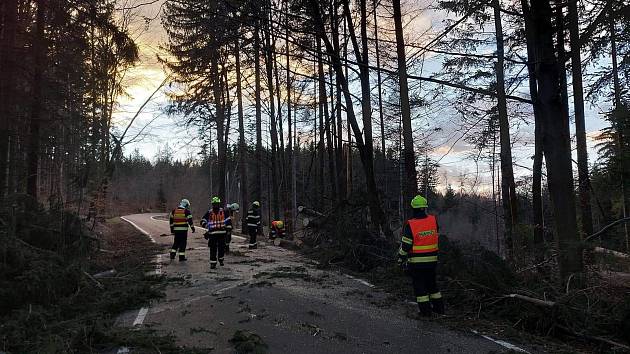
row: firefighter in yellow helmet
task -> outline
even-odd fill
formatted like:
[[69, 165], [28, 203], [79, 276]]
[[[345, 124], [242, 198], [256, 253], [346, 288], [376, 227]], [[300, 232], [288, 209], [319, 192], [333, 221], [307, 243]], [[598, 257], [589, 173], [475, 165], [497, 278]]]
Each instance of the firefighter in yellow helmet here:
[[187, 234], [189, 226], [193, 233], [195, 232], [195, 228], [193, 224], [193, 218], [189, 208], [191, 203], [186, 199], [182, 199], [178, 207], [172, 210], [169, 216], [170, 230], [174, 237], [174, 242], [170, 251], [170, 259], [173, 260], [178, 252], [179, 256], [179, 261], [186, 261], [185, 253], [187, 242]]
[[411, 218], [404, 223], [399, 253], [399, 263], [408, 273], [412, 278], [413, 287], [421, 316], [430, 316], [432, 312], [439, 314], [444, 314], [444, 303], [436, 281], [436, 269], [437, 265], [439, 236], [436, 217], [427, 213], [428, 204], [425, 198], [419, 195], [412, 199], [411, 204], [413, 214]]
[[284, 226], [284, 222], [280, 220], [275, 220], [271, 222], [271, 224], [269, 238], [269, 239], [273, 240], [279, 237], [279, 238], [283, 238], [285, 229]]

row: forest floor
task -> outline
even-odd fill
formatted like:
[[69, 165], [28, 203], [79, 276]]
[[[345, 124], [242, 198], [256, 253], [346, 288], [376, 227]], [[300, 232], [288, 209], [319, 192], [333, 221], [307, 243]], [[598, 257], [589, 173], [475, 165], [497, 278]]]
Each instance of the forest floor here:
[[170, 261], [167, 254], [172, 240], [167, 223], [156, 214], [137, 214], [123, 217], [163, 249], [157, 256], [155, 272], [166, 275], [169, 279], [164, 298], [138, 310], [126, 312], [118, 318], [117, 324], [122, 327], [148, 328], [175, 338], [175, 344], [197, 352], [228, 353], [238, 352], [301, 353], [412, 353], [425, 352], [446, 353], [557, 352], [560, 347], [551, 347], [536, 341], [513, 344], [502, 341], [490, 327], [478, 327], [475, 322], [465, 323], [451, 321], [447, 318], [420, 320], [416, 318], [417, 308], [409, 294], [409, 301], [400, 301], [399, 296], [385, 291], [361, 279], [337, 270], [319, 269], [317, 262], [291, 251], [261, 242], [258, 249], [249, 251], [244, 237], [233, 237], [232, 253], [226, 256], [226, 266], [210, 271], [208, 263], [208, 248], [201, 232], [189, 233], [187, 262]]

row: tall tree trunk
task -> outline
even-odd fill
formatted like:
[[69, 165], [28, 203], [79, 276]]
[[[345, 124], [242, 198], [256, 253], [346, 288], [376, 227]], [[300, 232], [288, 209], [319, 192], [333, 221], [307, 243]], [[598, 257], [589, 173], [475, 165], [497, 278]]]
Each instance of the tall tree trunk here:
[[[335, 79], [335, 98], [337, 133], [337, 139], [336, 162], [337, 167], [340, 172], [339, 176], [336, 176], [338, 189], [337, 198], [337, 202], [341, 202], [346, 196], [346, 186], [345, 182], [346, 174], [346, 170], [343, 163], [343, 130], [341, 104], [342, 106], [341, 93], [341, 87], [339, 81]], [[331, 1], [331, 20], [333, 49], [335, 53], [340, 53], [339, 35], [338, 28], [340, 21], [338, 14], [338, 6], [336, 1]], [[333, 76], [331, 73], [331, 80], [333, 80]], [[332, 62], [332, 57], [328, 59]]]
[[[333, 153], [333, 146], [331, 130], [331, 124], [334, 125], [334, 119], [331, 119], [328, 107], [328, 100], [323, 62], [323, 55], [321, 45], [321, 39], [317, 37], [318, 53], [318, 65], [319, 87], [319, 97], [323, 110], [323, 115], [324, 127], [326, 142], [326, 149], [328, 160], [328, 165], [331, 190], [333, 196], [335, 196], [337, 192], [336, 187], [335, 170], [335, 163]], [[323, 162], [322, 164], [322, 171], [323, 169]], [[332, 96], [332, 89], [331, 94]]]
[[367, 161], [372, 166], [366, 166], [373, 171], [373, 148], [371, 106], [371, 93], [369, 77], [368, 47], [367, 28], [367, 9], [366, 0], [360, 0], [360, 20], [361, 42], [361, 48], [359, 48], [359, 44], [355, 33], [349, 5], [349, 0], [344, 0], [344, 11], [348, 27], [347, 27], [353, 47], [356, 59], [359, 64], [359, 72], [361, 87], [361, 107], [363, 127], [363, 133], [364, 137]]
[[[382, 179], [385, 192], [387, 195], [386, 170], [386, 158], [385, 141], [384, 116], [382, 94], [382, 80], [381, 73], [379, 40], [378, 36], [379, 32], [377, 14], [378, 0], [373, 0], [373, 15], [375, 32], [374, 35], [377, 72], [377, 81], [378, 99], [379, 113], [380, 131], [381, 135], [380, 137], [382, 158], [381, 161], [381, 172], [383, 175]], [[399, 2], [397, 3], [400, 11], [400, 0], [395, 0]], [[404, 52], [404, 42], [403, 44], [403, 54]]]
[[501, 167], [501, 186], [505, 231], [505, 242], [508, 256], [513, 256], [513, 230], [517, 220], [517, 200], [516, 195], [512, 161], [511, 145], [505, 88], [504, 67], [504, 42], [502, 29], [501, 12], [500, 4], [499, 0], [493, 0], [495, 31], [497, 50], [497, 61], [495, 64], [495, 68], [497, 84], [497, 102], [499, 126], [500, 153]]
[[326, 34], [326, 29], [320, 11], [318, 0], [310, 0], [310, 4], [313, 11], [315, 23], [315, 29], [318, 35], [324, 42], [328, 54], [332, 59], [332, 63], [335, 70], [337, 80], [340, 82], [344, 95], [348, 120], [354, 133], [357, 146], [361, 160], [363, 169], [366, 176], [367, 198], [373, 222], [380, 227], [384, 234], [388, 237], [393, 237], [387, 218], [382, 208], [374, 176], [372, 155], [368, 154], [368, 149], [363, 139], [354, 111], [352, 98], [344, 72], [339, 53], [335, 53], [332, 45]]
[[[535, 130], [534, 134], [535, 142], [532, 171], [532, 197], [533, 229], [533, 236], [534, 244], [540, 246], [544, 240], [544, 223], [543, 212], [542, 189], [542, 176], [543, 154], [542, 131], [542, 123], [538, 95], [536, 65], [538, 58], [534, 44], [537, 38], [536, 27], [531, 22], [531, 16], [528, 4], [526, 0], [521, 0], [525, 23], [526, 44], [528, 57], [527, 62], [529, 90], [532, 102], [535, 122]], [[545, 255], [538, 253], [541, 257]]]
[[[239, 168], [240, 182], [241, 202], [245, 209], [248, 205], [248, 183], [246, 161], [246, 152], [245, 131], [242, 96], [241, 77], [240, 46], [238, 38], [234, 47], [235, 63], [236, 86], [239, 132]], [[247, 218], [247, 213], [241, 213], [242, 217], [242, 232], [246, 232]]]
[[[346, 110], [347, 138], [347, 147], [344, 149], [346, 158], [346, 166], [345, 173], [346, 181], [345, 188], [346, 190], [345, 199], [350, 201], [353, 189], [353, 170], [352, 137], [352, 130], [348, 111]], [[349, 78], [348, 52], [348, 40], [347, 34], [349, 25], [346, 16], [344, 16], [343, 36], [344, 40], [343, 57], [345, 65], [345, 78]], [[340, 88], [344, 94], [345, 99], [345, 93], [341, 85]]]
[[256, 137], [256, 179], [255, 190], [253, 194], [254, 198], [262, 199], [263, 193], [263, 172], [262, 163], [263, 159], [262, 134], [262, 121], [261, 98], [261, 79], [260, 56], [261, 52], [260, 47], [260, 22], [257, 18], [254, 34], [254, 63], [255, 85], [255, 115]]
[[356, 53], [362, 57], [360, 69], [362, 93], [361, 98], [362, 108], [363, 128], [366, 147], [372, 170], [374, 168], [373, 157], [373, 134], [372, 123], [371, 88], [369, 70], [369, 57], [368, 46], [367, 23], [367, 0], [360, 0], [360, 19], [361, 41], [362, 46], [361, 51]]
[[40, 141], [40, 127], [42, 116], [42, 84], [45, 55], [45, 41], [44, 34], [46, 3], [47, 0], [37, 0], [36, 21], [36, 27], [33, 45], [34, 61], [33, 65], [32, 90], [31, 113], [29, 125], [29, 142], [27, 156], [27, 194], [36, 200], [38, 197], [38, 177]]
[[583, 271], [582, 252], [579, 235], [577, 231], [577, 222], [573, 184], [570, 137], [568, 116], [564, 114], [560, 94], [560, 81], [554, 47], [553, 38], [554, 31], [551, 22], [553, 16], [549, 0], [531, 0], [531, 20], [536, 36], [534, 45], [539, 56], [538, 70], [536, 75], [538, 83], [538, 94], [543, 132], [543, 147], [547, 168], [548, 183], [555, 223], [556, 240], [559, 254], [559, 262], [561, 279], [565, 280], [572, 274]]
[[578, 0], [568, 0], [569, 31], [571, 50], [573, 97], [573, 102], [575, 119], [577, 150], [578, 182], [581, 214], [581, 224], [583, 233], [589, 235], [593, 233], [593, 227], [592, 212], [590, 196], [590, 186], [588, 164], [588, 155], [586, 139], [585, 121], [584, 100], [582, 76], [581, 51], [579, 28], [578, 22], [579, 18], [578, 8], [577, 4]]
[[15, 112], [15, 106], [12, 101], [13, 96], [14, 98], [16, 61], [17, 57], [15, 47], [15, 43], [17, 27], [17, 0], [6, 0], [4, 3], [2, 36], [0, 41], [0, 200], [3, 200], [8, 193], [9, 147], [12, 122]]
[[[402, 124], [404, 167], [405, 176], [403, 189], [404, 203], [409, 203], [414, 196], [418, 193], [417, 184], [417, 179], [411, 122], [406, 65], [406, 58], [401, 11], [400, 0], [393, 0], [394, 21], [395, 25], [397, 51], [398, 73], [400, 92], [400, 100], [402, 120]], [[411, 210], [407, 206], [404, 210], [405, 219], [409, 218]]]
[[[620, 176], [621, 180], [622, 206], [623, 218], [627, 217], [628, 208], [630, 207], [630, 187], [629, 183], [630, 177], [626, 169], [626, 152], [625, 143], [626, 117], [621, 116], [621, 89], [619, 77], [619, 73], [617, 53], [617, 36], [616, 32], [613, 7], [612, 2], [610, 2], [609, 7], [610, 14], [608, 23], [609, 27], [611, 43], [611, 50], [614, 102], [614, 111], [613, 109], [614, 119], [618, 119], [617, 126], [617, 133]], [[624, 233], [625, 237], [626, 251], [630, 250], [628, 226], [624, 223]]]
[[281, 201], [283, 210], [285, 209], [287, 201], [286, 200], [289, 190], [287, 172], [287, 166], [286, 151], [284, 137], [284, 127], [282, 113], [282, 93], [280, 88], [280, 84], [278, 66], [279, 64], [274, 53], [274, 71], [277, 105], [278, 112], [277, 117], [277, 121], [279, 129], [278, 133], [279, 137], [279, 145], [280, 159], [281, 163], [279, 167], [281, 182], [281, 192], [282, 196]]
[[[290, 74], [290, 52], [288, 15], [285, 16], [285, 26], [286, 30], [285, 35], [286, 57], [286, 75], [287, 109], [288, 141], [288, 149], [290, 165], [290, 171], [288, 171], [290, 188], [287, 203], [290, 207], [290, 214], [291, 218], [288, 229], [291, 234], [295, 231], [296, 226], [295, 225], [297, 212], [296, 199], [296, 161], [295, 153], [293, 150], [293, 136], [298, 132], [295, 132], [292, 126], [292, 100], [291, 96], [292, 84]], [[288, 14], [288, 0], [286, 1], [286, 10]]]
[[323, 72], [323, 67], [321, 49], [321, 41], [318, 37], [316, 40], [318, 49], [317, 62], [317, 86], [318, 98], [319, 132], [317, 153], [318, 155], [318, 187], [319, 191], [317, 192], [318, 198], [318, 207], [322, 208], [324, 204], [325, 186], [324, 182], [325, 180], [325, 161], [324, 128], [324, 124], [329, 123], [324, 118], [324, 109], [327, 109], [326, 91]]
[[[271, 153], [271, 175], [272, 179], [271, 188], [271, 201], [273, 214], [271, 218], [275, 219], [280, 218], [279, 196], [278, 179], [277, 153], [278, 145], [278, 141], [277, 130], [274, 95], [273, 68], [273, 62], [275, 59], [274, 50], [272, 49], [272, 45], [270, 32], [272, 31], [272, 24], [269, 20], [265, 33], [265, 60], [267, 83], [269, 94], [270, 116]], [[267, 16], [271, 16], [270, 12]]]
[[213, 83], [213, 91], [215, 110], [217, 137], [217, 159], [218, 189], [217, 193], [221, 200], [225, 200], [226, 194], [226, 149], [224, 137], [225, 137], [225, 114], [223, 102], [222, 86], [222, 79], [219, 70], [219, 54], [216, 47], [211, 54], [211, 72]]

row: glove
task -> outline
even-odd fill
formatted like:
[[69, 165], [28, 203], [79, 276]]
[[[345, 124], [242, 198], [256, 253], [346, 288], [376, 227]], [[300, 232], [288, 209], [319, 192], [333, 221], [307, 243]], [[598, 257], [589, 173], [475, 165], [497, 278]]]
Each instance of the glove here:
[[203, 237], [205, 238], [203, 239], [209, 240], [210, 236], [208, 232], [204, 233]]
[[407, 272], [408, 270], [408, 266], [407, 259], [403, 257], [399, 257], [397, 261], [398, 265], [403, 272]]
[[195, 233], [195, 227], [193, 226], [191, 226], [191, 229], [192, 233]]

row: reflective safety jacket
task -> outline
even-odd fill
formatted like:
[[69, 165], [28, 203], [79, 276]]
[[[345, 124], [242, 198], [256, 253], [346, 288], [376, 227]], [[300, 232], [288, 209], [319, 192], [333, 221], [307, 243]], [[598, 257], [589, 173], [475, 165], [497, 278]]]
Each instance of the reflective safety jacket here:
[[187, 231], [189, 227], [193, 227], [193, 218], [190, 210], [182, 207], [178, 207], [171, 211], [169, 216], [169, 220], [171, 232], [182, 231]]
[[413, 218], [407, 221], [404, 226], [399, 255], [407, 260], [408, 264], [412, 266], [416, 265], [420, 266], [425, 265], [433, 265], [437, 262], [439, 237], [437, 219], [432, 215], [427, 215], [423, 218]]
[[248, 228], [256, 228], [256, 229], [260, 226], [261, 222], [261, 220], [260, 222], [261, 217], [259, 213], [259, 209], [254, 209], [252, 208], [248, 210], [247, 219], [247, 224]]
[[283, 237], [284, 235], [284, 224], [282, 228], [278, 227], [279, 220], [275, 220], [271, 222], [271, 229], [270, 236], [273, 237]]
[[221, 207], [216, 212], [212, 209], [208, 210], [204, 215], [201, 220], [201, 226], [206, 227], [210, 235], [215, 235], [226, 234], [227, 230], [232, 228], [231, 219], [228, 213], [226, 213]]

